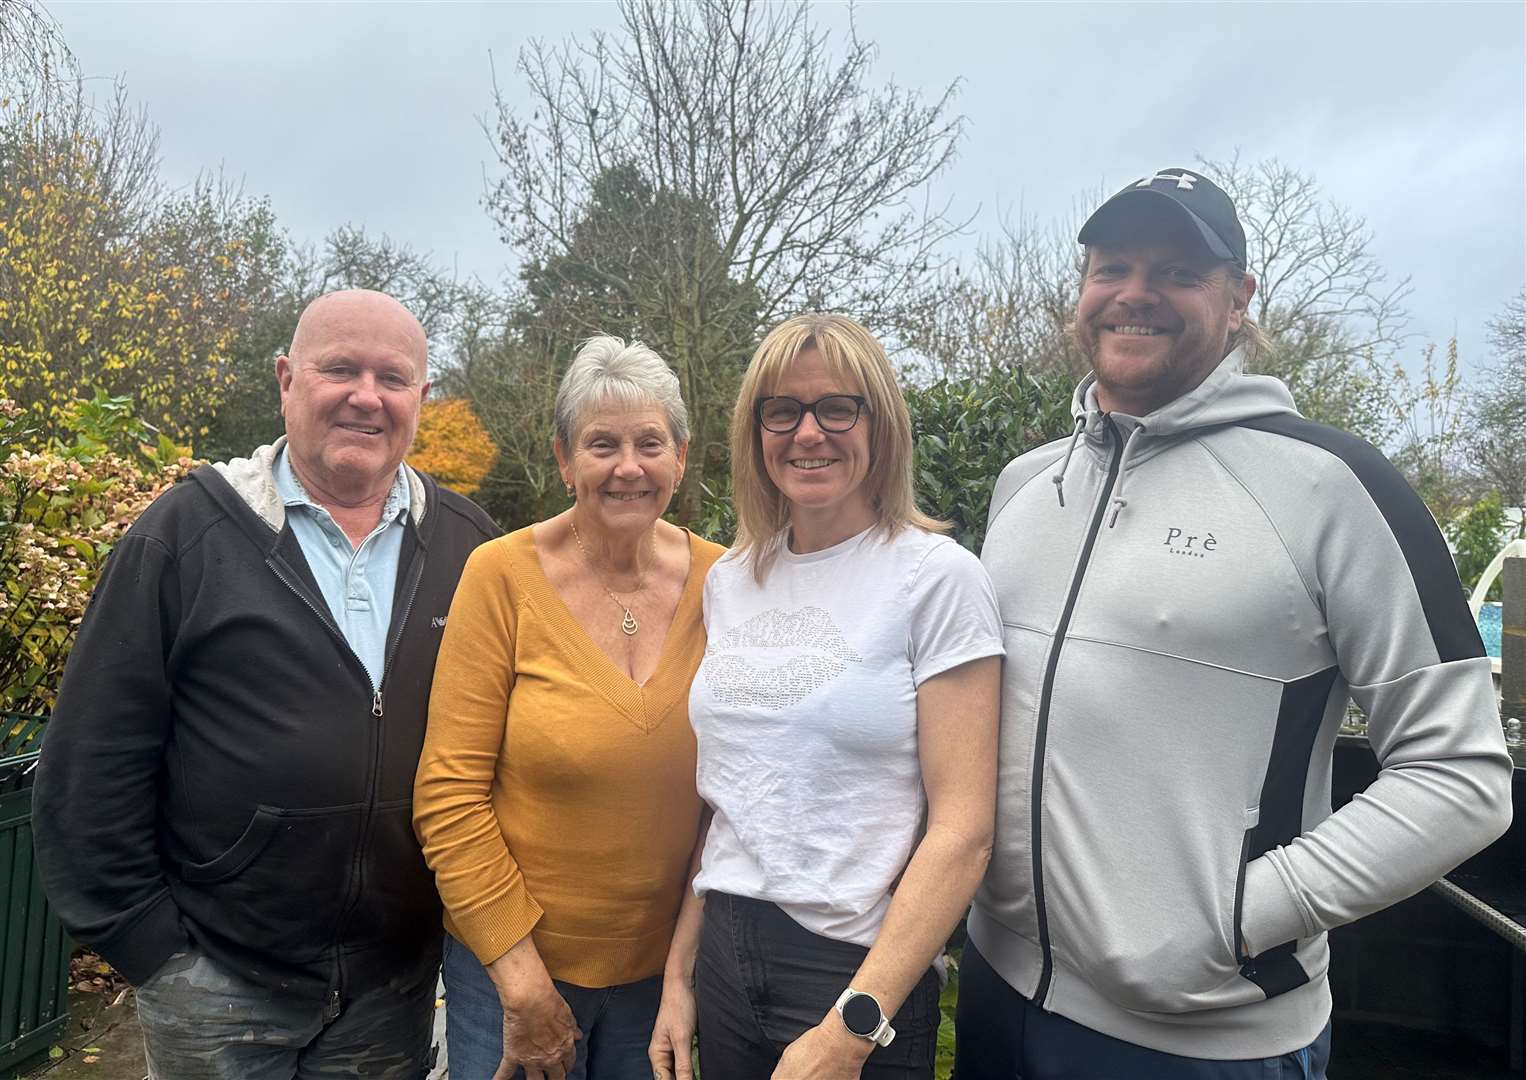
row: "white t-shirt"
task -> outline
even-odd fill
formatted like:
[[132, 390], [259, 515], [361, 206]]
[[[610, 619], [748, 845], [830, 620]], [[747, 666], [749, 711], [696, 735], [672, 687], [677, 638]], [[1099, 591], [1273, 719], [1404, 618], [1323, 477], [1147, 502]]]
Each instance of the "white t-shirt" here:
[[888, 541], [873, 529], [825, 550], [797, 556], [784, 549], [760, 588], [747, 561], [726, 555], [710, 569], [703, 596], [708, 647], [691, 689], [689, 713], [698, 741], [698, 792], [715, 811], [694, 888], [701, 895], [712, 890], [774, 902], [809, 931], [834, 939], [872, 945], [889, 904], [891, 886], [904, 869], [921, 834], [925, 812], [917, 739], [916, 689], [924, 680], [974, 659], [1003, 654], [1000, 619], [992, 586], [979, 560], [950, 539], [909, 527]]

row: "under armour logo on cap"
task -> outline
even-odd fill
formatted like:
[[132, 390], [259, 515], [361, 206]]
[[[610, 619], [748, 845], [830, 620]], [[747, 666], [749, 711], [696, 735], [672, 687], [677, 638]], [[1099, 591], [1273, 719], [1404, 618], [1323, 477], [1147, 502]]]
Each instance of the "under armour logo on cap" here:
[[1132, 183], [1102, 204], [1084, 223], [1077, 238], [1084, 245], [1103, 244], [1127, 235], [1141, 223], [1156, 220], [1179, 220], [1191, 225], [1191, 233], [1199, 237], [1205, 250], [1215, 258], [1233, 262], [1243, 268], [1247, 267], [1245, 234], [1230, 196], [1202, 174], [1181, 168], [1173, 168], [1158, 171]]
[[1140, 180], [1133, 186], [1137, 188], [1147, 188], [1157, 181], [1174, 181], [1178, 189], [1192, 190], [1194, 184], [1200, 179], [1184, 171], [1176, 175], [1160, 172]]

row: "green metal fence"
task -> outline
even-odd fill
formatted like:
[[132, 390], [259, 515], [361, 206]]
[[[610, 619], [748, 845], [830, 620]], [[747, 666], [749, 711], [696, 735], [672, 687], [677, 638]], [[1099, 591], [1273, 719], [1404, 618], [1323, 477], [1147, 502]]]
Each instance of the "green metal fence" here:
[[61, 1036], [68, 1022], [68, 983], [71, 943], [45, 898], [33, 855], [31, 820], [31, 784], [46, 722], [42, 717], [0, 712], [0, 1070], [5, 1070], [47, 1048]]

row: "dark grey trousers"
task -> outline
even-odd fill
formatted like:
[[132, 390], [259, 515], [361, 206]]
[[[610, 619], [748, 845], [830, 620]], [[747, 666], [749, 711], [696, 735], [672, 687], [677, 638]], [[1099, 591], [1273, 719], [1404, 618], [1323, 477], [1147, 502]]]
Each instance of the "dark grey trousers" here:
[[137, 1004], [151, 1080], [313, 1080], [338, 1077], [421, 1080], [427, 1072], [438, 971], [432, 963], [414, 972], [401, 972], [386, 985], [362, 989], [344, 1001], [337, 1016], [327, 1016], [321, 1002], [295, 1000], [229, 972], [195, 949], [177, 954], [137, 990]]
[[[822, 1021], [867, 955], [866, 947], [821, 937], [806, 930], [772, 903], [709, 892], [696, 971], [697, 1022], [701, 1071], [706, 1080], [768, 1080], [788, 1044]], [[861, 1080], [932, 1080], [939, 1020], [940, 979], [930, 968], [890, 1022], [897, 1033], [891, 1045], [874, 1049], [861, 1072]]]

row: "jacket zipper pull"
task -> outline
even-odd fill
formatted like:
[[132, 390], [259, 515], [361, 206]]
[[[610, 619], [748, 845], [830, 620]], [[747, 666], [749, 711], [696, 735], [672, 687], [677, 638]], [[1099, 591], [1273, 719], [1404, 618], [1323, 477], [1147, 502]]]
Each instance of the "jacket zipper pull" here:
[[341, 991], [337, 988], [330, 990], [322, 1015], [324, 1023], [331, 1023], [338, 1018], [342, 1011]]
[[383, 702], [383, 698], [381, 690], [379, 688], [374, 691], [372, 706], [372, 715], [379, 718], [384, 715]]

